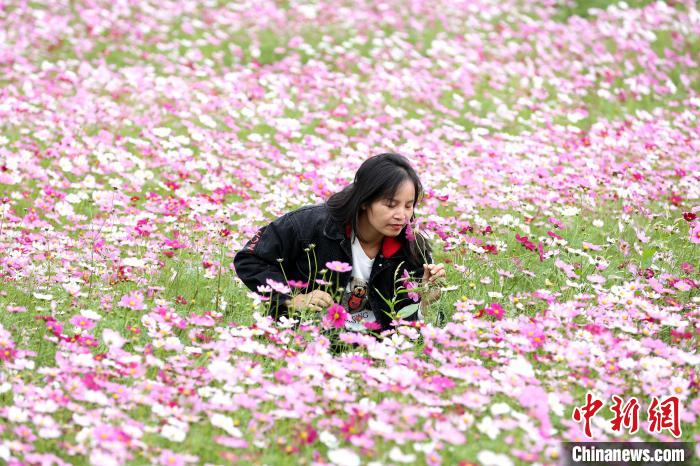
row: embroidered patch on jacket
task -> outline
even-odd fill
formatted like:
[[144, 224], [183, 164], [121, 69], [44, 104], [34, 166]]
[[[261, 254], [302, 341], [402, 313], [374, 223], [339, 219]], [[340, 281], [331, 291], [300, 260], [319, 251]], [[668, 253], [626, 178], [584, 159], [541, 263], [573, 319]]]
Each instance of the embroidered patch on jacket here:
[[259, 241], [263, 231], [261, 228], [251, 239], [247, 247], [245, 248], [248, 250], [253, 251], [257, 245]]

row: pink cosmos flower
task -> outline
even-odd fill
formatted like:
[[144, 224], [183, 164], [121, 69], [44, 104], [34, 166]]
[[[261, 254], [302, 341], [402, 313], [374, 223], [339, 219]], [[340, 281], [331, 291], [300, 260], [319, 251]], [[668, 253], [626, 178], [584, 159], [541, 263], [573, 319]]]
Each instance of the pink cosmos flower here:
[[352, 266], [351, 265], [344, 262], [338, 261], [332, 261], [326, 263], [326, 266], [329, 270], [341, 273], [346, 272], [348, 272], [352, 270]]
[[673, 285], [675, 288], [681, 291], [688, 291], [692, 289], [693, 287], [685, 280], [677, 280]]
[[334, 328], [338, 329], [343, 328], [349, 316], [343, 306], [337, 303], [333, 303], [328, 309], [324, 320], [327, 325]]
[[560, 269], [566, 274], [568, 278], [573, 279], [577, 279], [578, 277], [574, 271], [574, 267], [572, 265], [568, 264], [557, 258], [555, 261], [555, 266]]
[[191, 463], [192, 458], [188, 455], [184, 455], [171, 451], [167, 449], [163, 449], [160, 456], [157, 459], [159, 465], [166, 466], [184, 466]]
[[700, 244], [700, 222], [695, 221], [691, 226], [689, 233], [690, 238], [689, 238], [691, 243], [696, 244]]
[[271, 288], [271, 289], [279, 293], [283, 294], [287, 294], [291, 293], [291, 288], [285, 285], [284, 284], [268, 278], [267, 280], [266, 278], [266, 282]]
[[46, 322], [46, 326], [48, 330], [52, 332], [55, 336], [59, 336], [61, 333], [63, 329], [63, 325], [59, 322], [55, 320], [47, 320]]
[[426, 458], [426, 463], [430, 466], [436, 466], [442, 464], [441, 457], [437, 452], [433, 452], [431, 453], [426, 455], [425, 460]]
[[288, 283], [290, 287], [297, 288], [305, 288], [308, 286], [308, 282], [299, 281], [295, 280], [289, 280]]
[[537, 248], [528, 238], [524, 236], [520, 236], [520, 235], [516, 233], [515, 238], [515, 239], [527, 249], [531, 251], [535, 251]]
[[16, 355], [16, 351], [14, 348], [14, 343], [10, 341], [0, 339], [0, 361], [12, 361]]
[[98, 425], [93, 430], [93, 435], [97, 441], [97, 442], [101, 444], [107, 442], [112, 442], [118, 440], [117, 430], [113, 426], [107, 425]]
[[364, 322], [363, 325], [367, 330], [372, 331], [376, 331], [381, 329], [381, 325], [379, 323], [375, 322]]
[[28, 442], [32, 442], [37, 439], [35, 435], [34, 435], [32, 430], [28, 426], [22, 425], [18, 425], [14, 430], [15, 435], [19, 437]]
[[92, 335], [86, 334], [82, 334], [78, 339], [78, 343], [79, 343], [84, 346], [89, 347], [96, 347], [99, 345], [96, 340]]
[[533, 347], [537, 348], [543, 345], [545, 340], [545, 335], [543, 331], [537, 326], [533, 324], [525, 325], [521, 330], [522, 334], [528, 339]]
[[299, 437], [302, 442], [309, 445], [313, 444], [316, 440], [318, 436], [317, 431], [313, 427], [309, 425], [304, 430], [300, 432]]
[[123, 296], [119, 302], [120, 306], [128, 308], [132, 310], [145, 310], [144, 298], [142, 294], [136, 290], [132, 292]]
[[185, 244], [181, 243], [179, 240], [175, 239], [166, 239], [164, 242], [165, 246], [167, 246], [173, 249], [181, 249], [186, 247]]
[[687, 262], [683, 262], [681, 265], [681, 269], [685, 272], [688, 273], [692, 273], [694, 270], [695, 269], [693, 265]]
[[415, 241], [415, 236], [414, 232], [413, 227], [410, 223], [406, 223], [406, 228], [405, 232], [406, 238], [409, 241]]
[[550, 219], [548, 220], [558, 228], [561, 229], [565, 229], [565, 225], [559, 220], [553, 217], [549, 218]]
[[[407, 270], [403, 270], [402, 279], [404, 283], [404, 286], [408, 291], [417, 287], [416, 283], [410, 280], [410, 276]], [[420, 295], [415, 292], [409, 292], [407, 296], [415, 302], [418, 302], [420, 299]]]
[[497, 320], [501, 320], [503, 317], [505, 313], [504, 309], [501, 305], [497, 303], [493, 303], [487, 308], [486, 309], [488, 315], [494, 316]]
[[84, 330], [89, 330], [95, 326], [95, 322], [81, 315], [74, 315], [70, 320], [71, 324]]

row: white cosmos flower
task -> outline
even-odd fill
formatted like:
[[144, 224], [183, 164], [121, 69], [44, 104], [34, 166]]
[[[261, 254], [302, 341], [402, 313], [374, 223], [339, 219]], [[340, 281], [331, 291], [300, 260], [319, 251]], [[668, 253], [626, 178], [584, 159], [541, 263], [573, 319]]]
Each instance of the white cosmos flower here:
[[391, 460], [400, 463], [413, 463], [417, 457], [413, 454], [404, 454], [398, 447], [394, 446], [390, 451], [389, 456]]
[[394, 432], [393, 426], [384, 422], [380, 420], [370, 419], [368, 422], [368, 426], [370, 430], [376, 433], [381, 434], [389, 434]]
[[141, 259], [133, 257], [129, 257], [125, 258], [121, 261], [123, 265], [131, 267], [142, 267], [147, 263], [142, 259]]
[[509, 364], [506, 369], [506, 372], [514, 375], [518, 375], [526, 377], [534, 377], [534, 372], [531, 364], [522, 356], [518, 356], [510, 360]]
[[551, 410], [558, 416], [563, 416], [564, 411], [565, 407], [560, 401], [558, 395], [554, 393], [548, 393], [548, 403]]
[[216, 128], [217, 124], [215, 120], [209, 116], [207, 115], [200, 115], [199, 117], [199, 121], [204, 125], [210, 128]]
[[327, 431], [323, 431], [319, 433], [319, 441], [323, 444], [329, 448], [334, 448], [338, 446], [338, 440], [334, 435]]
[[87, 309], [82, 309], [80, 312], [81, 315], [89, 319], [97, 321], [97, 320], [101, 320], [102, 316], [94, 311]]
[[492, 415], [496, 416], [500, 415], [505, 414], [511, 411], [511, 409], [509, 405], [501, 402], [502, 403], [497, 403], [491, 406], [490, 410]]
[[185, 439], [187, 432], [187, 425], [183, 423], [177, 423], [181, 425], [176, 426], [172, 424], [167, 424], [163, 427], [161, 431], [161, 435], [167, 439], [174, 442], [181, 442]]
[[127, 341], [122, 337], [120, 333], [114, 330], [107, 328], [105, 328], [102, 333], [102, 338], [106, 346], [110, 348], [121, 348], [124, 344]]
[[493, 440], [495, 440], [500, 432], [500, 428], [495, 424], [490, 416], [486, 416], [476, 426], [478, 430], [486, 435]]
[[682, 320], [680, 316], [676, 314], [672, 314], [661, 321], [661, 324], [674, 327], [683, 328], [687, 326], [689, 322]]
[[164, 138], [169, 136], [170, 135], [172, 131], [170, 128], [163, 127], [153, 128], [153, 134], [160, 138]]
[[675, 376], [671, 378], [670, 388], [669, 386], [670, 396], [677, 396], [681, 400], [686, 400], [689, 390], [690, 382], [689, 380], [679, 376]]
[[428, 454], [433, 452], [435, 449], [435, 443], [431, 441], [432, 442], [424, 443], [415, 443], [413, 444], [414, 448], [416, 451]]
[[482, 466], [513, 466], [513, 462], [507, 456], [503, 454], [498, 454], [487, 450], [483, 450], [477, 455], [477, 459]]
[[219, 413], [214, 413], [211, 417], [210, 421], [213, 426], [218, 427], [222, 429], [232, 436], [238, 438], [242, 437], [242, 432], [238, 428], [234, 426], [234, 422], [232, 418], [223, 415]]
[[117, 457], [115, 457], [113, 453], [100, 450], [96, 449], [91, 451], [90, 456], [90, 465], [113, 466], [119, 466], [121, 463]]
[[23, 423], [27, 421], [29, 414], [26, 410], [19, 408], [15, 406], [12, 406], [7, 409], [7, 413], [5, 417], [11, 422], [16, 423]]
[[338, 466], [359, 466], [361, 462], [359, 457], [354, 451], [347, 448], [341, 448], [328, 451], [328, 457], [331, 462], [332, 463]]
[[572, 206], [568, 206], [561, 209], [560, 208], [561, 215], [568, 217], [574, 216], [578, 214], [580, 211], [580, 209], [576, 207]]

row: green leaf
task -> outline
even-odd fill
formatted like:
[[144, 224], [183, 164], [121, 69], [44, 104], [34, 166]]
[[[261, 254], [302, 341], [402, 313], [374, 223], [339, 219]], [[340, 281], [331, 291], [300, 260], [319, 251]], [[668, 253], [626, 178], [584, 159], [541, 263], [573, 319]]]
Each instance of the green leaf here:
[[641, 259], [641, 266], [646, 268], [647, 267], [651, 265], [651, 261], [654, 255], [657, 251], [657, 248], [653, 247], [648, 248], [644, 249]]
[[409, 316], [413, 314], [418, 311], [419, 307], [419, 303], [414, 303], [403, 308], [398, 312], [397, 317], [400, 318], [404, 318]]
[[375, 286], [375, 290], [379, 295], [380, 297], [388, 306], [393, 307], [392, 304], [392, 302], [383, 296]]

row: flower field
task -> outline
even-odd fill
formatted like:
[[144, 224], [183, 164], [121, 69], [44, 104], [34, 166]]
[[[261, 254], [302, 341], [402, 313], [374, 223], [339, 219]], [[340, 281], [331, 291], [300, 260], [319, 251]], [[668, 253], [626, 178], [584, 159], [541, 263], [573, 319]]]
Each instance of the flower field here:
[[[421, 464], [503, 466], [525, 464], [556, 465], [562, 460], [561, 442], [592, 440], [700, 441], [700, 354], [700, 11], [694, 0], [648, 2], [480, 0], [295, 1], [147, 0], [13, 1], [0, 3], [0, 464], [31, 465]], [[320, 203], [345, 186], [366, 157], [388, 151], [406, 155], [419, 173], [427, 194], [417, 207], [417, 228], [432, 240], [434, 261], [446, 264], [446, 282], [420, 324], [401, 322], [382, 335], [338, 330], [342, 311], [272, 321], [263, 296], [249, 291], [235, 275], [232, 257], [267, 222], [297, 207]], [[617, 409], [638, 400], [638, 430], [628, 418], [615, 421]], [[675, 426], [661, 421], [658, 404], [676, 399]], [[586, 395], [605, 404], [592, 414]]]

